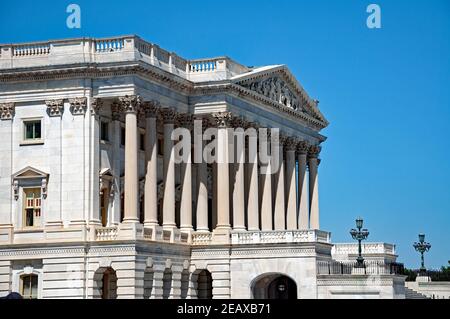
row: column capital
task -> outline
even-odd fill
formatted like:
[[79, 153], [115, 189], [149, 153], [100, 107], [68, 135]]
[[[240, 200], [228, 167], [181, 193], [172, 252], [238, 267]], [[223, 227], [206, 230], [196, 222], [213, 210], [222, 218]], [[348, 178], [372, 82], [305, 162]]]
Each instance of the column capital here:
[[321, 146], [317, 145], [311, 145], [308, 150], [308, 155], [309, 159], [317, 159], [321, 151]]
[[15, 114], [15, 104], [14, 102], [11, 102], [7, 103], [0, 103], [0, 119], [3, 120], [12, 120]]
[[117, 101], [113, 101], [111, 105], [111, 112], [112, 120], [115, 121], [119, 121], [121, 118], [121, 114], [122, 114], [121, 110], [121, 106]]
[[99, 98], [92, 98], [91, 101], [91, 115], [98, 115], [99, 111], [103, 105], [103, 100]]
[[225, 128], [231, 126], [233, 118], [231, 112], [219, 112], [215, 113], [212, 113], [213, 124], [220, 128]]
[[231, 126], [236, 129], [237, 128], [241, 128], [245, 129], [245, 127], [247, 124], [247, 123], [244, 118], [236, 116], [232, 116], [231, 122]]
[[70, 106], [70, 110], [73, 115], [84, 115], [86, 111], [87, 105], [87, 98], [85, 97], [77, 97], [75, 98], [70, 98], [68, 99]]
[[202, 132], [203, 132], [211, 126], [211, 123], [210, 118], [205, 115], [194, 115], [193, 118], [195, 120], [201, 120], [202, 122]]
[[295, 152], [297, 148], [298, 141], [293, 137], [288, 137], [285, 143], [285, 147], [286, 151], [293, 151]]
[[185, 128], [189, 130], [192, 130], [193, 126], [193, 118], [194, 118], [192, 114], [184, 113], [180, 114], [179, 113], [176, 117], [176, 121], [177, 125], [183, 128]]
[[142, 98], [138, 95], [126, 95], [122, 97], [119, 97], [119, 100], [123, 109], [125, 113], [137, 113], [142, 103]]
[[47, 106], [47, 112], [50, 117], [53, 117], [62, 116], [62, 115], [64, 108], [64, 103], [63, 99], [55, 99], [51, 100], [46, 100], [45, 102]]
[[171, 108], [162, 108], [161, 111], [161, 115], [164, 122], [164, 124], [174, 124], [177, 116], [177, 113]]
[[310, 145], [309, 145], [307, 141], [301, 140], [299, 140], [297, 146], [297, 150], [299, 155], [307, 155], [309, 148]]
[[155, 100], [151, 100], [153, 101], [146, 101], [142, 104], [146, 119], [147, 118], [157, 118], [160, 110], [161, 106], [160, 102]]

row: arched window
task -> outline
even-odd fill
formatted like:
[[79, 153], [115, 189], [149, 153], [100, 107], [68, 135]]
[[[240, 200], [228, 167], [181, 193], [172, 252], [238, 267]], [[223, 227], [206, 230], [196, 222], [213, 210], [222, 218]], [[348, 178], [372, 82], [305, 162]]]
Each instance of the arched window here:
[[167, 299], [169, 298], [172, 286], [172, 273], [171, 269], [167, 268], [166, 268], [163, 275], [163, 299]]
[[25, 274], [21, 276], [20, 277], [20, 292], [24, 299], [37, 299], [38, 297], [38, 275], [34, 274]]
[[211, 273], [207, 270], [203, 270], [198, 274], [197, 283], [197, 293], [198, 299], [212, 299], [213, 296], [212, 291], [212, 278]]
[[185, 269], [182, 273], [181, 276], [181, 299], [186, 299], [188, 294], [189, 286], [189, 271]]

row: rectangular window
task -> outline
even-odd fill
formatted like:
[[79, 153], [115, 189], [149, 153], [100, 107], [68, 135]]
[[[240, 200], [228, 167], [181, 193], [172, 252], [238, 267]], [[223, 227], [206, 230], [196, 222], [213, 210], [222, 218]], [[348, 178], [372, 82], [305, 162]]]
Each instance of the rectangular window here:
[[101, 140], [105, 141], [109, 141], [109, 123], [105, 122], [101, 122]]
[[140, 135], [140, 150], [145, 151], [145, 136], [142, 132]]
[[35, 274], [31, 274], [27, 275], [22, 275], [20, 278], [21, 283], [20, 292], [24, 299], [37, 299], [38, 295], [38, 276]]
[[25, 198], [24, 207], [24, 227], [37, 227], [41, 226], [41, 190], [42, 189], [38, 188], [28, 189], [24, 189]]
[[35, 120], [31, 121], [25, 121], [24, 124], [24, 139], [27, 140], [37, 140], [42, 138], [41, 133], [41, 121], [39, 120]]
[[125, 128], [121, 127], [121, 145], [124, 146], [125, 144]]

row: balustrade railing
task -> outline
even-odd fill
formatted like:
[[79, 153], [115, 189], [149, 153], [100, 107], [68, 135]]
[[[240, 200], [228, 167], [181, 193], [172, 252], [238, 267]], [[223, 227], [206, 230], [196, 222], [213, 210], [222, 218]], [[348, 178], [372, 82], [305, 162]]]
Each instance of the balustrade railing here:
[[95, 40], [95, 44], [94, 47], [96, 52], [113, 52], [122, 50], [124, 47], [124, 38], [116, 38], [112, 39], [103, 39]]
[[100, 228], [97, 228], [96, 231], [96, 238], [98, 241], [102, 241], [115, 240], [117, 237], [118, 232], [117, 227], [104, 227]]
[[50, 44], [46, 43], [44, 44], [19, 45], [13, 46], [13, 56], [16, 57], [28, 57], [33, 56], [46, 55], [50, 53]]
[[287, 243], [310, 242], [317, 242], [330, 243], [330, 237], [328, 232], [321, 231], [317, 230], [295, 230], [291, 231], [264, 231], [244, 232], [240, 232], [232, 233], [232, 244], [256, 244], [260, 243], [264, 244], [271, 243]]
[[333, 260], [331, 261], [317, 261], [317, 274], [322, 275], [382, 275], [397, 274], [401, 275], [405, 273], [404, 270], [404, 265], [400, 263], [379, 261], [365, 261], [361, 264], [356, 261], [345, 262], [341, 262]]
[[193, 233], [192, 236], [192, 245], [207, 245], [211, 243], [212, 239], [212, 234], [210, 233]]

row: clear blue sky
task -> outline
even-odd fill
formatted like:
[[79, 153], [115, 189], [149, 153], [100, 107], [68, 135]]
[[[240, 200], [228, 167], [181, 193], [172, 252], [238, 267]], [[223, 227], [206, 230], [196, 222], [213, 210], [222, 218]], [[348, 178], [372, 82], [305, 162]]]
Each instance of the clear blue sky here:
[[[429, 266], [436, 267], [447, 264], [450, 257], [450, 63], [450, 1], [411, 0], [381, 1], [374, 0], [324, 1], [208, 1], [37, 1], [23, 0], [19, 2], [3, 1], [0, 7], [0, 43], [84, 36], [106, 36], [126, 34], [136, 34], [186, 58], [194, 58], [227, 55], [246, 65], [287, 64], [312, 97], [319, 99], [321, 110], [332, 124], [322, 132], [329, 137], [323, 148], [320, 174], [321, 228], [331, 231], [334, 242], [350, 241], [348, 230], [354, 226], [354, 217], [362, 215], [370, 232], [370, 241], [396, 242], [400, 260], [410, 267], [417, 266], [419, 259], [412, 246], [419, 232], [425, 232], [433, 247], [425, 259]], [[382, 11], [382, 28], [377, 31], [366, 27], [366, 6], [371, 3], [380, 4]], [[66, 28], [66, 6], [71, 3], [80, 4], [82, 12], [82, 26], [80, 30]]]

